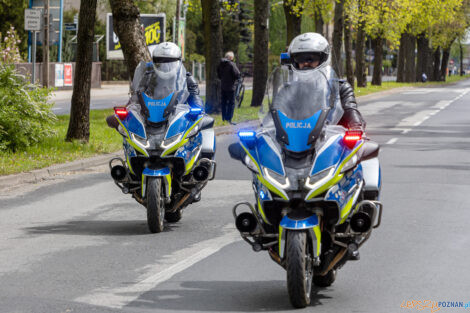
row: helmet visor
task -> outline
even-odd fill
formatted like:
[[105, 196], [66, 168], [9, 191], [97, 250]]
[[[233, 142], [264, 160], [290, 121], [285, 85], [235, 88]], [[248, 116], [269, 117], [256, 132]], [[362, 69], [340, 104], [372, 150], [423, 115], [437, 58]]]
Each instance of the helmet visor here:
[[168, 73], [174, 71], [175, 71], [178, 69], [180, 62], [179, 60], [174, 60], [170, 62], [159, 63], [155, 63], [155, 68], [156, 66], [157, 71], [164, 73]]
[[306, 63], [319, 62], [321, 59], [321, 55], [318, 53], [298, 53], [293, 56], [294, 61], [297, 63]]

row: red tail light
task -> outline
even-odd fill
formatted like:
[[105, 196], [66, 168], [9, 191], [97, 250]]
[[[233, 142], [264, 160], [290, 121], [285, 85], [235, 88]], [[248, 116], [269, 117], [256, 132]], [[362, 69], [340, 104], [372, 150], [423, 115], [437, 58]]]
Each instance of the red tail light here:
[[127, 108], [123, 107], [115, 107], [114, 110], [116, 115], [122, 120], [124, 120], [128, 115], [128, 113]]
[[345, 134], [343, 140], [344, 144], [350, 149], [351, 149], [355, 146], [358, 141], [362, 139], [362, 134], [364, 133], [360, 130], [347, 130]]

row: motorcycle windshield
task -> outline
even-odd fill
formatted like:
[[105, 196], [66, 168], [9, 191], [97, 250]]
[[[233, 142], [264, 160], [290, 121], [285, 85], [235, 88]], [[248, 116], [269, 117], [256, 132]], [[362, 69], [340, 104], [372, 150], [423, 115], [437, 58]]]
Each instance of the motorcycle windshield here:
[[155, 66], [152, 62], [147, 63], [141, 62], [136, 69], [132, 85], [133, 92], [140, 92], [142, 95], [141, 105], [145, 105], [148, 110], [148, 115], [147, 119], [151, 122], [158, 123], [165, 120], [165, 111], [168, 107], [173, 96], [177, 97], [173, 100], [174, 105], [181, 103], [185, 103], [189, 94], [186, 83], [186, 70], [179, 60], [174, 62], [165, 63]]
[[305, 71], [296, 70], [289, 66], [283, 66], [274, 70], [268, 81], [266, 96], [262, 110], [263, 126], [267, 127], [271, 126], [275, 128], [277, 138], [284, 143], [285, 148], [293, 152], [302, 152], [313, 148], [313, 143], [319, 135], [324, 125], [337, 123], [342, 116], [343, 112], [339, 99], [338, 79], [331, 67]]

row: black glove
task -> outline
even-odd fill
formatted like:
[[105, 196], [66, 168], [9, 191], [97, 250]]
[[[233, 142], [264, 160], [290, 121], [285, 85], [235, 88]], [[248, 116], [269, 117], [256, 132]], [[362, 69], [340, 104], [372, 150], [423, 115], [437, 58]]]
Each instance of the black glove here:
[[343, 126], [344, 127], [349, 129], [356, 128], [360, 128], [364, 129], [366, 125], [366, 124], [360, 113], [357, 109], [350, 108], [346, 108], [342, 117], [338, 124]]

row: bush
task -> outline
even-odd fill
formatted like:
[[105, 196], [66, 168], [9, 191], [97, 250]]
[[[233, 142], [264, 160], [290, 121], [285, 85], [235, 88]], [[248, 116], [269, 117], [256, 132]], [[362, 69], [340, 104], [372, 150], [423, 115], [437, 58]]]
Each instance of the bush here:
[[52, 104], [47, 103], [50, 90], [46, 88], [41, 88], [26, 81], [25, 77], [15, 72], [13, 66], [4, 64], [0, 64], [0, 151], [10, 150], [13, 151], [21, 150], [38, 142], [44, 138], [53, 135], [52, 125], [56, 119], [55, 115], [51, 111]]

